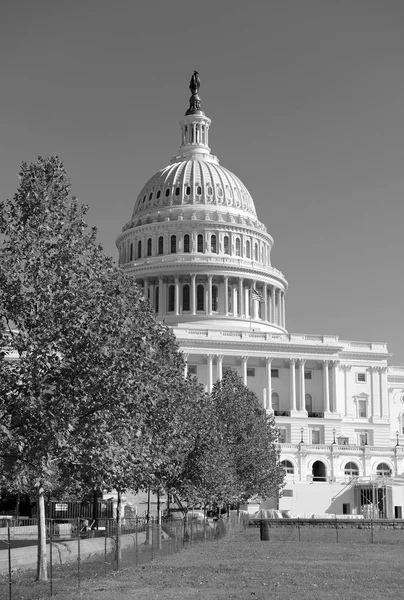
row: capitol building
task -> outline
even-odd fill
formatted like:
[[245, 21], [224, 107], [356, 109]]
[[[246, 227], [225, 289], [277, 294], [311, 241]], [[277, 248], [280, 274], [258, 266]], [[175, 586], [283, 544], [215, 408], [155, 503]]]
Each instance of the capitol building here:
[[181, 120], [180, 148], [169, 164], [154, 175], [142, 188], [136, 200], [131, 217], [117, 239], [120, 266], [140, 285], [159, 319], [172, 329], [185, 356], [187, 373], [197, 376], [208, 393], [227, 368], [235, 369], [249, 388], [255, 392], [266, 411], [274, 415], [279, 434], [280, 456], [286, 472], [286, 484], [279, 499], [279, 508], [291, 511], [293, 515], [328, 514], [353, 514], [375, 517], [402, 518], [404, 505], [404, 367], [388, 365], [389, 352], [384, 343], [341, 340], [337, 335], [315, 335], [290, 333], [287, 328], [286, 303], [288, 284], [284, 274], [272, 264], [271, 253], [274, 242], [266, 227], [258, 218], [252, 196], [238, 177], [221, 165], [209, 146], [211, 121], [202, 110], [199, 94], [199, 77], [195, 72], [190, 83], [191, 96], [188, 109]]

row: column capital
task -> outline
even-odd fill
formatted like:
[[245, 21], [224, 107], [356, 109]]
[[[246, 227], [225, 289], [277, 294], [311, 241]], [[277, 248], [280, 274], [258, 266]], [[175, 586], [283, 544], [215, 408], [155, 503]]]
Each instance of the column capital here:
[[242, 364], [248, 363], [247, 362], [249, 358], [249, 356], [243, 355], [245, 356], [241, 356], [241, 360]]
[[217, 355], [211, 354], [206, 354], [206, 358], [207, 362], [213, 362], [213, 361], [216, 356]]
[[300, 363], [300, 359], [294, 358], [289, 358], [288, 361], [289, 365], [295, 365], [296, 363]]
[[340, 361], [338, 360], [333, 360], [329, 361], [330, 365], [336, 368], [338, 368], [340, 364]]
[[330, 359], [325, 359], [321, 361], [321, 364], [323, 368], [327, 368], [333, 361]]
[[195, 279], [196, 277], [196, 273], [191, 273], [190, 275], [191, 279]]
[[224, 355], [218, 354], [216, 356], [217, 361], [218, 361], [222, 362], [224, 357]]
[[189, 353], [183, 353], [184, 361], [187, 362], [189, 357]]
[[299, 365], [301, 365], [303, 367], [307, 361], [307, 359], [300, 358], [296, 358], [298, 359], [295, 359]]
[[351, 371], [352, 367], [352, 365], [342, 364], [340, 364], [339, 367], [340, 370], [346, 372], [347, 372]]
[[266, 365], [271, 364], [272, 364], [272, 362], [273, 358], [271, 357], [265, 357], [265, 363]]

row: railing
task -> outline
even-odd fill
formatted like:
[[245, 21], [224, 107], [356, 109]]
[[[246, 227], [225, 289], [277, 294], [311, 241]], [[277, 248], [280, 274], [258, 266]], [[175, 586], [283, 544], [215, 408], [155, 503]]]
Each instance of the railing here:
[[308, 412], [308, 417], [311, 418], [324, 418], [324, 412]]
[[284, 411], [274, 411], [274, 415], [276, 416], [285, 417], [289, 417], [290, 415], [290, 411], [288, 410]]

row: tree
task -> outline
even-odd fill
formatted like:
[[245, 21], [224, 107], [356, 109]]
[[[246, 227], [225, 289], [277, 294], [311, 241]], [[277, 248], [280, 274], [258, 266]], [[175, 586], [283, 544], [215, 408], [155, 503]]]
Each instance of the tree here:
[[[89, 471], [96, 473], [91, 483], [100, 487], [123, 486], [132, 482], [133, 444], [139, 436], [151, 440], [154, 434], [146, 425], [160, 401], [162, 382], [180, 392], [181, 358], [169, 363], [177, 368], [173, 378], [158, 357], [162, 345], [175, 355], [178, 349], [164, 328], [156, 322], [154, 315], [135, 283], [113, 264], [96, 241], [96, 229], [88, 227], [84, 219], [87, 209], [70, 196], [70, 184], [63, 166], [57, 157], [41, 158], [35, 164], [22, 164], [19, 188], [13, 200], [0, 203], [0, 232], [4, 237], [0, 270], [0, 311], [2, 327], [0, 341], [0, 467], [6, 465], [1, 477], [9, 489], [36, 491], [38, 510], [38, 579], [47, 579], [46, 562], [44, 493], [64, 486], [83, 491], [90, 480]], [[147, 444], [143, 444], [137, 459], [139, 478], [145, 479], [148, 469]]]
[[272, 415], [267, 415], [265, 410], [260, 406], [257, 396], [244, 385], [240, 377], [232, 370], [226, 370], [221, 381], [216, 382], [212, 391], [212, 401], [217, 420], [220, 424], [224, 442], [230, 453], [233, 471], [236, 483], [235, 491], [238, 496], [239, 501], [244, 501], [255, 495], [265, 498], [277, 496], [283, 483], [284, 471], [279, 460], [280, 451], [277, 446], [277, 429]]

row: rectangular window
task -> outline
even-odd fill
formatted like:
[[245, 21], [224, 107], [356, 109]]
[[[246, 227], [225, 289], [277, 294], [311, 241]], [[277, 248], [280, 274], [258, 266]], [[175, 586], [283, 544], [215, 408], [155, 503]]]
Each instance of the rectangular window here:
[[255, 368], [249, 367], [247, 367], [247, 377], [255, 377]]
[[395, 517], [397, 519], [402, 519], [402, 507], [400, 506], [396, 506], [394, 507]]
[[344, 436], [340, 436], [339, 438], [338, 436], [338, 445], [349, 445], [349, 438]]
[[320, 432], [319, 430], [315, 430], [313, 429], [311, 433], [311, 438], [312, 444], [320, 444]]
[[366, 432], [360, 432], [358, 435], [358, 444], [362, 446], [367, 444], [368, 443], [367, 434]]
[[357, 373], [356, 376], [357, 382], [360, 383], [366, 383], [366, 373]]
[[281, 443], [286, 443], [286, 429], [284, 428], [279, 428], [278, 442]]
[[279, 378], [279, 369], [271, 369], [271, 378]]
[[351, 514], [351, 508], [349, 503], [343, 503], [343, 510], [342, 514]]
[[311, 380], [312, 378], [312, 372], [309, 370], [305, 370], [304, 372], [304, 376], [305, 380]]
[[193, 375], [197, 375], [197, 365], [188, 365], [188, 374]]
[[362, 418], [366, 418], [367, 416], [367, 404], [366, 400], [359, 400], [358, 403], [358, 417]]
[[291, 490], [283, 489], [282, 492], [282, 496], [285, 497], [293, 497], [293, 490]]

